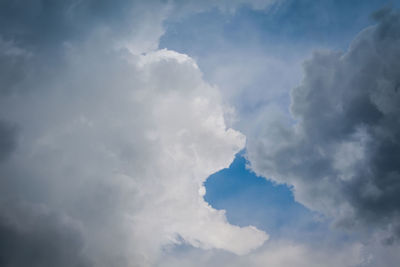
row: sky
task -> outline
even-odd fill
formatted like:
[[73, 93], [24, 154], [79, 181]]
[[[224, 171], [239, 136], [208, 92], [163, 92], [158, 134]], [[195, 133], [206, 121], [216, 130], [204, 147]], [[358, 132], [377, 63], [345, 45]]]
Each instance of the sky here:
[[381, 0], [233, 0], [167, 0], [51, 0], [0, 0], [0, 266], [11, 267], [170, 267], [190, 266], [311, 267], [394, 267], [400, 261], [400, 2]]

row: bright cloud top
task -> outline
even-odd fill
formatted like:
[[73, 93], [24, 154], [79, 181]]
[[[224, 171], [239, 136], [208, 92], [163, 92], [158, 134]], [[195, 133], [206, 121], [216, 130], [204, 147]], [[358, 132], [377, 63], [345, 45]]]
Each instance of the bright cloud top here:
[[[190, 57], [166, 50], [157, 51], [141, 56], [136, 56], [127, 52], [96, 50], [83, 51], [76, 47], [68, 47], [65, 57], [67, 61], [62, 70], [62, 75], [53, 80], [37, 74], [34, 81], [21, 93], [11, 93], [4, 95], [1, 102], [2, 112], [8, 120], [2, 120], [1, 133], [8, 141], [4, 146], [15, 143], [14, 151], [4, 149], [2, 172], [6, 179], [2, 181], [3, 202], [15, 195], [19, 196], [18, 206], [28, 202], [40, 206], [48, 212], [63, 216], [80, 226], [85, 235], [84, 240], [97, 258], [117, 257], [114, 253], [125, 251], [120, 257], [125, 260], [150, 263], [163, 245], [183, 242], [206, 249], [219, 248], [241, 254], [259, 246], [267, 239], [267, 235], [253, 227], [240, 228], [227, 223], [224, 212], [213, 209], [203, 200], [203, 183], [209, 175], [229, 165], [236, 153], [244, 147], [245, 138], [239, 132], [226, 128], [217, 89], [204, 82], [196, 65]], [[18, 231], [19, 218], [6, 206], [1, 209], [12, 223], [8, 227]], [[38, 192], [30, 192], [29, 199], [24, 192], [30, 187], [43, 188]], [[115, 251], [102, 245], [110, 242], [116, 244]], [[99, 58], [102, 52], [108, 53]]]
[[[386, 9], [375, 14], [379, 24], [361, 32], [347, 52], [318, 52], [305, 64], [304, 81], [292, 91], [292, 112], [296, 121], [292, 121], [280, 112], [285, 93], [281, 88], [294, 82], [299, 68], [285, 68], [292, 60], [281, 59], [279, 54], [259, 61], [245, 60], [248, 56], [255, 57], [262, 50], [228, 49], [216, 62], [233, 52], [239, 54], [229, 67], [219, 65], [213, 81], [225, 85], [224, 90], [206, 80], [194, 57], [168, 49], [159, 49], [159, 39], [166, 32], [165, 20], [177, 22], [194, 14], [214, 10], [232, 17], [238, 8], [267, 12], [272, 5], [278, 13], [281, 1], [262, 0], [244, 1], [48, 1], [34, 0], [29, 2], [4, 0], [0, 7], [0, 264], [9, 267], [42, 266], [99, 266], [141, 266], [274, 266], [387, 266], [398, 261], [399, 213], [399, 94], [399, 13]], [[368, 235], [349, 235], [341, 240], [270, 240], [267, 233], [251, 225], [236, 226], [227, 221], [225, 210], [216, 210], [204, 200], [206, 179], [232, 162], [238, 152], [246, 149], [253, 170], [267, 178], [290, 185], [297, 200], [311, 209], [325, 215], [347, 229], [365, 230]], [[255, 64], [265, 70], [274, 64], [276, 71], [264, 76], [250, 67]], [[270, 84], [279, 83], [272, 91], [259, 88], [267, 76]], [[279, 72], [289, 70], [287, 82], [278, 81]], [[235, 107], [241, 107], [237, 118], [247, 121], [235, 124]], [[229, 43], [222, 35], [220, 44]], [[230, 126], [239, 125], [241, 132]], [[381, 241], [390, 246], [386, 250]]]
[[[1, 39], [2, 69], [8, 70], [2, 77], [0, 108], [1, 165], [0, 230], [5, 236], [1, 242], [10, 251], [1, 260], [8, 266], [138, 266], [151, 266], [157, 260], [164, 246], [183, 243], [204, 249], [221, 249], [242, 255], [263, 244], [269, 235], [251, 226], [241, 227], [228, 224], [223, 210], [215, 210], [205, 202], [203, 182], [209, 175], [229, 165], [235, 154], [245, 146], [245, 137], [240, 133], [226, 127], [219, 93], [217, 88], [206, 83], [194, 60], [185, 55], [167, 50], [154, 50], [152, 45], [140, 46], [147, 42], [154, 43], [161, 31], [155, 37], [147, 35], [146, 23], [149, 13], [138, 13], [139, 19], [127, 24], [139, 31], [144, 30], [144, 35], [132, 33], [127, 35], [143, 39], [133, 41], [124, 37], [129, 31], [111, 31], [122, 26], [118, 20], [98, 26], [96, 13], [90, 17], [84, 12], [91, 11], [91, 2], [83, 3], [67, 3], [55, 2], [53, 6], [38, 2], [25, 15], [17, 4], [8, 3], [19, 20], [11, 16]], [[41, 26], [28, 23], [37, 14], [41, 14], [44, 23], [54, 23], [54, 33], [64, 29], [72, 35], [60, 36], [41, 33]], [[118, 4], [111, 10], [99, 10], [101, 16], [111, 13], [124, 14]], [[135, 12], [160, 4], [133, 3]], [[73, 18], [87, 23], [88, 28], [76, 30]], [[156, 22], [155, 28], [160, 27], [164, 14], [155, 12]], [[49, 258], [46, 251], [54, 251]], [[28, 244], [35, 246], [34, 252]]]

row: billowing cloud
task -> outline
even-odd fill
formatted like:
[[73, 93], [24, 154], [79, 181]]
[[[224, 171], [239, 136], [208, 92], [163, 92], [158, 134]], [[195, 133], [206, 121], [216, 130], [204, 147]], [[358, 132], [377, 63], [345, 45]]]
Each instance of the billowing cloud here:
[[[317, 246], [311, 246], [294, 242], [282, 241], [275, 241], [267, 244], [260, 249], [245, 256], [240, 257], [219, 251], [204, 251], [193, 249], [187, 249], [182, 252], [177, 252], [166, 256], [160, 264], [155, 266], [171, 267], [192, 266], [196, 267], [205, 266], [215, 267], [220, 266], [229, 266], [236, 267], [244, 266], [261, 267], [265, 266], [280, 267], [289, 267], [293, 266], [304, 267], [317, 267], [321, 266], [332, 267], [342, 266], [347, 267], [365, 267], [374, 265], [369, 265], [368, 260], [372, 261], [373, 257], [367, 258], [372, 254], [364, 254], [365, 247], [359, 243], [348, 243], [339, 248], [325, 245], [321, 243]], [[388, 259], [387, 263], [392, 263], [397, 262], [393, 259]]]
[[222, 110], [217, 90], [203, 81], [196, 64], [189, 57], [167, 50], [163, 50], [140, 56], [133, 55], [128, 52], [118, 52], [70, 47], [65, 56], [68, 64], [58, 71], [56, 79], [48, 79], [45, 72], [31, 83], [31, 90], [4, 96], [1, 101], [1, 113], [19, 127], [19, 141], [12, 152], [13, 128], [4, 125], [4, 153], [11, 153], [1, 167], [1, 202], [26, 202], [44, 205], [48, 210], [58, 212], [81, 225], [89, 255], [99, 260], [95, 266], [109, 266], [111, 258], [119, 259], [119, 266], [129, 265], [133, 262], [146, 266], [164, 245], [183, 241], [200, 248], [220, 248], [240, 254], [246, 253], [264, 242], [268, 235], [252, 227], [239, 228], [227, 222], [223, 211], [214, 210], [203, 199], [203, 183], [210, 174], [229, 165], [236, 153], [243, 148], [245, 139], [240, 133], [225, 127]]
[[[243, 134], [228, 127], [224, 118], [227, 110], [219, 89], [205, 81], [195, 61], [187, 55], [158, 47], [166, 19], [177, 20], [194, 13], [215, 8], [232, 13], [238, 6], [247, 5], [260, 10], [277, 1], [262, 0], [244, 1], [94, 1], [90, 0], [50, 1], [34, 0], [29, 2], [5, 0], [0, 5], [0, 266], [144, 266], [263, 266], [267, 264], [277, 267], [294, 266], [370, 266], [396, 262], [395, 253], [368, 256], [369, 250], [385, 251], [378, 242], [368, 247], [351, 240], [339, 248], [333, 244], [319, 246], [288, 241], [264, 242], [269, 238], [266, 233], [250, 225], [242, 227], [229, 224], [223, 210], [216, 210], [204, 201], [204, 182], [209, 175], [229, 165], [237, 152], [243, 149], [246, 141]], [[248, 153], [254, 169], [264, 176], [294, 185], [296, 198], [309, 207], [336, 217], [344, 225], [380, 225], [383, 229], [375, 235], [397, 249], [395, 231], [399, 232], [398, 187], [399, 118], [398, 73], [399, 14], [382, 11], [376, 15], [381, 23], [360, 33], [347, 54], [330, 52], [318, 53], [306, 65], [306, 76], [302, 85], [293, 91], [293, 113], [297, 122], [294, 127], [273, 122], [275, 115], [267, 114], [272, 121], [257, 139], [249, 140]], [[259, 116], [252, 121], [244, 124], [250, 134], [256, 132], [263, 117]], [[230, 69], [226, 72], [243, 74], [243, 70]], [[254, 78], [250, 70], [245, 81]]]
[[282, 123], [286, 118], [268, 114], [263, 129], [256, 138], [249, 140], [248, 152], [252, 167], [256, 172], [276, 181], [293, 185], [296, 199], [310, 208], [320, 211], [336, 219], [336, 223], [346, 227], [377, 226], [388, 231], [389, 239], [398, 236], [400, 221], [400, 142], [400, 95], [399, 91], [400, 79], [400, 13], [385, 9], [374, 14], [379, 23], [362, 31], [355, 39], [346, 53], [328, 51], [315, 53], [313, 57], [304, 64], [305, 74], [301, 85], [292, 91], [292, 104], [291, 109], [295, 122]]
[[3, 1], [1, 11], [0, 70], [5, 70], [0, 77], [0, 226], [1, 242], [0, 261], [7, 266], [153, 266], [165, 246], [184, 243], [202, 249], [219, 249], [242, 255], [260, 246], [268, 239], [268, 235], [252, 226], [240, 227], [228, 224], [223, 210], [215, 210], [203, 200], [205, 189], [202, 184], [209, 175], [229, 165], [235, 154], [244, 147], [245, 137], [240, 133], [225, 126], [224, 111], [218, 89], [205, 82], [194, 60], [185, 55], [168, 50], [157, 50], [158, 37], [163, 33], [162, 22], [175, 7], [173, 3], [137, 1], [102, 2], [92, 1], [34, 1], [27, 3], [19, 1]]

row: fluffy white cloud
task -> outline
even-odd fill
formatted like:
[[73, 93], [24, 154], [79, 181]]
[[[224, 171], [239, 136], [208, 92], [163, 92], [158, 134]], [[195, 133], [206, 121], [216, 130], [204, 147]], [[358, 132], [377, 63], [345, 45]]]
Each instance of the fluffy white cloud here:
[[286, 240], [271, 240], [258, 249], [244, 256], [238, 256], [224, 251], [212, 250], [206, 251], [193, 248], [184, 248], [171, 250], [167, 250], [164, 255], [155, 265], [160, 267], [201, 266], [227, 266], [238, 267], [242, 266], [261, 267], [289, 267], [293, 266], [302, 267], [321, 267], [319, 266], [334, 267], [341, 266], [348, 267], [396, 266], [399, 260], [398, 251], [400, 247], [397, 245], [388, 246], [381, 243], [383, 233], [379, 233], [366, 242], [343, 240], [338, 243], [322, 240], [313, 244]]
[[[293, 266], [302, 267], [318, 267], [320, 266], [333, 267], [341, 266], [346, 267], [351, 267], [370, 266], [368, 262], [375, 256], [365, 253], [365, 246], [359, 243], [348, 243], [338, 247], [322, 244], [315, 246], [293, 242], [275, 240], [265, 245], [260, 249], [245, 256], [240, 257], [219, 251], [204, 251], [192, 249], [184, 252], [178, 252], [166, 256], [155, 266], [165, 267], [196, 266], [230, 266], [234, 267], [244, 266], [261, 267], [265, 266], [276, 267], [289, 267]], [[387, 260], [392, 263], [396, 261]]]
[[[251, 226], [241, 227], [228, 224], [224, 212], [213, 209], [203, 198], [205, 191], [203, 183], [209, 175], [229, 165], [235, 154], [245, 146], [245, 136], [226, 126], [218, 88], [204, 82], [201, 71], [190, 57], [168, 50], [157, 50], [158, 40], [163, 33], [163, 20], [173, 15], [175, 19], [215, 7], [231, 12], [240, 4], [254, 4], [241, 1], [230, 2], [128, 1], [54, 1], [50, 3], [38, 0], [27, 3], [15, 1], [3, 1], [0, 13], [0, 80], [1, 84], [0, 93], [0, 232], [5, 235], [0, 244], [9, 251], [0, 251], [2, 263], [17, 266], [61, 266], [152, 266], [165, 246], [183, 243], [202, 249], [220, 249], [243, 255], [263, 244], [269, 235]], [[38, 253], [52, 250], [52, 255], [44, 255], [31, 260], [30, 246], [36, 246]], [[255, 8], [264, 8], [272, 1], [254, 1]], [[49, 232], [43, 231], [43, 219]]]
[[172, 51], [160, 50], [141, 55], [135, 55], [125, 50], [116, 50], [95, 46], [97, 39], [85, 42], [85, 46], [67, 45], [63, 57], [63, 65], [47, 70], [50, 65], [39, 66], [19, 85], [20, 89], [3, 95], [1, 102], [1, 114], [15, 126], [17, 134], [10, 130], [9, 139], [15, 143], [13, 152], [8, 152], [1, 166], [2, 213], [11, 214], [9, 218], [15, 218], [14, 210], [3, 203], [11, 202], [18, 206], [28, 203], [45, 206], [47, 210], [68, 218], [79, 226], [85, 256], [96, 266], [150, 266], [158, 256], [164, 246], [183, 242], [204, 249], [219, 248], [239, 254], [244, 254], [263, 244], [268, 237], [265, 233], [253, 227], [241, 227], [230, 225], [227, 221], [224, 212], [213, 209], [203, 199], [204, 190], [203, 183], [209, 175], [229, 165], [236, 153], [244, 147], [245, 137], [237, 131], [226, 128], [218, 89], [204, 82], [196, 63], [189, 57]]

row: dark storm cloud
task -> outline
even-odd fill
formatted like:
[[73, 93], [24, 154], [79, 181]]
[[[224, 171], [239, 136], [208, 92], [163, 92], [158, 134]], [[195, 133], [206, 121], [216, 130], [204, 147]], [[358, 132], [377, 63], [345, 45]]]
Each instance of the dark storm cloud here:
[[6, 206], [3, 203], [1, 207], [0, 224], [0, 265], [6, 267], [23, 267], [27, 266], [38, 267], [68, 266], [75, 267], [86, 267], [91, 266], [88, 260], [84, 257], [82, 252], [83, 246], [81, 235], [76, 225], [59, 215], [48, 212], [43, 206], [21, 205], [14, 202]]
[[0, 37], [0, 96], [9, 94], [15, 90], [23, 79], [27, 76], [29, 70], [28, 66], [30, 62], [28, 54], [23, 50], [14, 46], [13, 42], [9, 41], [5, 41]]
[[[49, 60], [58, 60], [62, 54], [64, 42], [79, 40], [94, 27], [96, 18], [100, 21], [98, 17], [107, 13], [111, 13], [112, 8], [108, 8], [99, 2], [94, 10], [90, 9], [93, 1], [73, 1], [75, 0], [61, 1], [57, 0], [53, 1], [38, 0], [28, 1], [2, 0], [0, 3], [0, 94], [9, 94], [21, 90], [21, 87], [25, 87], [25, 92], [30, 86], [22, 85], [29, 75], [39, 68], [47, 64]], [[51, 68], [54, 68], [58, 63], [53, 62]]]
[[0, 1], [0, 31], [4, 39], [12, 39], [19, 45], [23, 44], [28, 46], [42, 49], [50, 46], [59, 44], [64, 41], [70, 41], [77, 38], [81, 38], [93, 28], [104, 26], [111, 27], [116, 32], [120, 32], [124, 30], [129, 21], [134, 20], [131, 16], [132, 8], [136, 1], [112, 1], [102, 0], [98, 1], [88, 0], [83, 1], [75, 0], [55, 0], [51, 1], [43, 0], [24, 1], [6, 0]]
[[11, 123], [4, 121], [0, 119], [0, 163], [4, 160], [12, 153], [16, 146], [17, 140], [16, 141], [17, 133], [17, 127]]
[[400, 214], [400, 13], [385, 8], [375, 14], [378, 24], [361, 32], [353, 42], [347, 53], [331, 52], [318, 52], [304, 65], [305, 73], [302, 84], [292, 91], [292, 105], [291, 110], [297, 123], [294, 127], [284, 126], [279, 122], [271, 123], [258, 139], [249, 141], [249, 156], [254, 169], [260, 174], [282, 182], [294, 184], [297, 199], [310, 207], [321, 211], [337, 218], [337, 223], [347, 226], [366, 225], [381, 225], [397, 236]]

